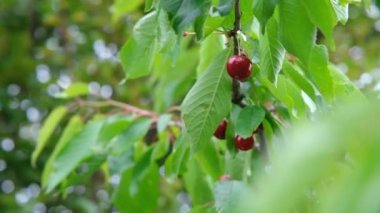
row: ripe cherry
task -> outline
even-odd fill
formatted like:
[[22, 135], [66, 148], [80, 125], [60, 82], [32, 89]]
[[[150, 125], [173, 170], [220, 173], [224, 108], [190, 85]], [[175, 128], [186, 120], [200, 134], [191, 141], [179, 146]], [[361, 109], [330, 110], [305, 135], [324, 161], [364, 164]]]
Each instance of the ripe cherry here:
[[223, 174], [225, 175], [221, 175], [219, 178], [219, 181], [227, 181], [231, 179], [230, 175], [227, 174]]
[[238, 135], [238, 136], [235, 137], [235, 147], [240, 150], [243, 151], [247, 151], [253, 148], [253, 147], [255, 143], [254, 138], [251, 136], [247, 138], [244, 138]]
[[228, 73], [231, 77], [231, 78], [235, 78], [240, 81], [244, 81], [245, 80], [251, 75], [252, 71], [252, 63], [249, 58], [245, 55], [235, 55], [231, 57], [228, 60], [226, 65]]
[[219, 125], [214, 133], [214, 136], [219, 139], [225, 139], [226, 137], [225, 138], [227, 126], [227, 121], [228, 120], [224, 119], [223, 120]]

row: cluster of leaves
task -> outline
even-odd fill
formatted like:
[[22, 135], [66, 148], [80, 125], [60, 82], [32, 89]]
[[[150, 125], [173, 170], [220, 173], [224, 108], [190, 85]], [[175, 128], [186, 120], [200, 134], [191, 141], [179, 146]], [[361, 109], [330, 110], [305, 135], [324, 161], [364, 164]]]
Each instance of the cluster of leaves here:
[[[227, 75], [225, 64], [232, 51], [228, 35], [235, 23], [234, 0], [159, 0], [145, 1], [144, 9], [147, 14], [136, 23], [128, 40], [120, 51], [119, 58], [126, 75], [127, 84], [133, 79], [150, 76], [149, 83], [153, 92], [153, 111], [147, 111], [122, 103], [111, 100], [103, 100], [90, 94], [80, 83], [71, 85], [60, 97], [68, 99], [77, 98], [76, 102], [56, 108], [45, 121], [32, 160], [34, 164], [49, 141], [49, 137], [62, 119], [71, 116], [44, 167], [42, 186], [46, 193], [51, 193], [59, 186], [64, 195], [69, 186], [88, 181], [95, 174], [101, 174], [105, 184], [112, 193], [112, 204], [122, 212], [135, 211], [144, 212], [177, 211], [184, 206], [192, 212], [236, 212], [236, 199], [250, 193], [246, 186], [251, 183], [256, 174], [265, 174], [262, 165], [279, 154], [273, 149], [278, 145], [271, 142], [275, 133], [283, 132], [288, 125], [296, 121], [309, 120], [317, 114], [323, 113], [344, 100], [353, 98], [363, 100], [364, 96], [335, 65], [329, 62], [328, 49], [334, 50], [333, 27], [347, 21], [349, 4], [357, 2], [331, 0], [317, 1], [295, 0], [240, 0], [242, 15], [242, 30], [238, 34], [241, 47], [254, 63], [254, 73], [250, 79], [240, 85], [247, 107], [242, 108], [231, 103], [232, 81]], [[270, 204], [279, 196], [294, 190], [296, 181], [290, 177], [284, 190], [279, 183], [262, 195], [261, 201], [250, 205], [262, 212], [276, 212], [283, 207]], [[232, 143], [235, 135], [249, 136], [261, 123], [265, 132], [257, 138], [262, 146], [249, 152], [238, 152]], [[142, 5], [143, 1], [139, 0], [128, 1], [116, 0], [115, 5], [114, 21]], [[284, 175], [288, 168], [302, 170], [305, 165], [298, 155], [289, 154], [287, 166], [281, 166], [272, 173]], [[223, 118], [229, 119], [226, 141], [219, 141], [211, 136]], [[96, 113], [82, 113], [81, 107], [97, 108]], [[295, 202], [284, 202], [284, 210], [293, 210]], [[323, 35], [327, 47], [316, 38], [318, 29]], [[179, 193], [187, 194], [190, 199], [172, 199]], [[183, 33], [193, 29], [195, 37], [182, 37]], [[229, 174], [232, 181], [219, 181], [219, 177]], [[183, 99], [179, 115], [176, 107], [171, 107]], [[266, 186], [279, 179], [270, 180], [258, 182]], [[306, 196], [305, 188], [300, 187], [299, 197]], [[304, 164], [294, 164], [295, 157]], [[110, 186], [111, 179], [121, 179]], [[198, 79], [190, 90], [194, 78]], [[264, 144], [269, 147], [267, 151], [263, 149]], [[281, 195], [275, 194], [282, 188]], [[85, 99], [77, 99], [85, 95]], [[317, 165], [323, 166], [326, 162]]]

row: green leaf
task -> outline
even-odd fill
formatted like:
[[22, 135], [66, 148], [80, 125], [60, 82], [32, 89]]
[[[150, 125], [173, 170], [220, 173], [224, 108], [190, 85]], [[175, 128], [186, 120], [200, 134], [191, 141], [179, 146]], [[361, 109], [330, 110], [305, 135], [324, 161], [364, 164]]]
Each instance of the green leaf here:
[[271, 81], [277, 83], [277, 77], [281, 69], [283, 60], [285, 56], [285, 50], [281, 43], [279, 39], [278, 22], [273, 16], [268, 22], [267, 27], [263, 36], [260, 40], [260, 69], [267, 78]]
[[330, 47], [333, 49], [335, 48], [334, 40], [333, 35], [333, 29], [334, 27], [337, 23], [337, 19], [331, 0], [321, 0], [315, 1], [305, 0], [301, 0], [309, 16], [309, 17], [313, 24], [317, 26], [322, 32], [325, 36]]
[[162, 132], [159, 136], [159, 141], [154, 144], [154, 147], [152, 155], [152, 159], [153, 163], [155, 161], [159, 162], [163, 160], [166, 154], [168, 153], [170, 142], [169, 134], [166, 132]]
[[350, 79], [335, 66], [331, 64], [328, 67], [330, 71], [332, 79], [333, 79], [334, 85], [335, 96], [339, 99], [341, 100], [348, 99], [353, 99], [365, 101], [366, 99], [364, 95], [353, 83]]
[[195, 76], [195, 71], [198, 61], [198, 48], [188, 48], [188, 42], [181, 42], [181, 50], [177, 61], [173, 66], [172, 58], [171, 56], [161, 55], [157, 57], [154, 65], [155, 69], [154, 75], [157, 79], [157, 84], [154, 89], [154, 107], [156, 111], [162, 112], [167, 110], [171, 106], [176, 103], [181, 102], [194, 82]]
[[317, 95], [312, 84], [303, 74], [305, 72], [302, 72], [298, 66], [294, 65], [287, 61], [286, 60], [283, 66], [283, 71], [287, 76], [291, 78], [294, 83], [298, 85], [312, 100], [316, 101], [317, 97]]
[[81, 131], [83, 124], [81, 119], [79, 115], [74, 115], [70, 120], [66, 126], [60, 138], [48, 160], [44, 167], [41, 180], [42, 184], [42, 188], [46, 188], [48, 180], [49, 175], [50, 176], [53, 169], [53, 163], [55, 160], [58, 153], [60, 153], [72, 137], [80, 131]]
[[338, 21], [342, 23], [342, 24], [346, 24], [347, 21], [349, 16], [348, 12], [349, 6], [346, 2], [346, 4], [342, 4], [339, 0], [331, 0], [335, 13], [336, 16]]
[[224, 21], [225, 21], [225, 17], [217, 16], [207, 16], [207, 17], [204, 24], [204, 31], [205, 37], [206, 37], [213, 33], [217, 28], [221, 27]]
[[55, 97], [60, 98], [70, 98], [84, 95], [88, 95], [89, 93], [89, 89], [87, 84], [85, 83], [77, 82], [79, 83], [74, 83], [69, 86], [66, 90], [56, 95]]
[[266, 24], [268, 20], [272, 17], [273, 13], [274, 13], [275, 7], [277, 4], [278, 0], [255, 0], [253, 4], [253, 10], [255, 17], [259, 20], [262, 29], [265, 29]]
[[119, 58], [121, 62], [123, 68], [126, 73], [128, 79], [133, 79], [141, 77], [146, 75], [150, 72], [154, 57], [156, 45], [157, 28], [158, 24], [156, 12], [151, 12], [139, 20], [135, 26], [133, 30], [133, 35], [128, 41], [122, 48], [119, 54]]
[[197, 40], [201, 40], [204, 36], [204, 25], [206, 20], [208, 16], [209, 11], [211, 6], [211, 0], [203, 0], [204, 2], [204, 4], [201, 9], [202, 9], [200, 12], [201, 16], [200, 14], [195, 20], [194, 25], [194, 30], [196, 34]]
[[224, 16], [229, 14], [232, 10], [234, 6], [234, 0], [219, 0], [219, 2], [217, 6], [216, 4], [216, 8], [220, 14], [220, 15]]
[[46, 178], [46, 187], [45, 189], [47, 193], [51, 192], [56, 186], [68, 176], [70, 172], [76, 168], [80, 162], [91, 154], [91, 148], [95, 145], [97, 140], [98, 134], [102, 126], [102, 121], [96, 122], [91, 122], [86, 125], [81, 131], [69, 140], [61, 150], [57, 153], [55, 158], [52, 162], [52, 170]]
[[199, 22], [195, 28], [198, 29], [196, 33], [199, 33], [204, 21], [206, 15], [211, 4], [211, 0], [161, 0], [160, 3], [162, 7], [170, 14], [173, 16], [172, 21], [173, 27], [178, 34], [180, 35], [197, 21]]
[[214, 181], [219, 179], [218, 178], [222, 175], [223, 175], [223, 171], [224, 165], [221, 157], [218, 152], [214, 143], [207, 143], [204, 145], [204, 149], [203, 149], [195, 155], [194, 156], [197, 160], [199, 165], [204, 173], [211, 176], [212, 177]]
[[190, 150], [189, 147], [189, 143], [188, 138], [186, 133], [182, 133], [175, 143], [175, 145], [172, 153], [168, 158], [165, 163], [165, 173], [167, 176], [174, 175], [172, 176], [177, 176], [183, 174], [185, 171], [187, 161], [188, 162]]
[[206, 205], [214, 200], [213, 194], [210, 186], [206, 178], [207, 178], [206, 174], [202, 171], [197, 161], [193, 158], [187, 162], [187, 170], [185, 174], [184, 175], [184, 182], [187, 190], [191, 199], [192, 205], [195, 206], [202, 205]]
[[113, 7], [114, 10], [112, 16], [112, 21], [115, 22], [123, 16], [137, 9], [143, 2], [143, 0], [115, 0]]
[[226, 71], [225, 64], [229, 55], [229, 51], [226, 50], [216, 57], [212, 63], [197, 81], [186, 97], [182, 105], [182, 117], [185, 123], [186, 128], [192, 140], [192, 149], [194, 152], [198, 151], [204, 147], [204, 143], [209, 141], [215, 129], [219, 123], [228, 113], [231, 107], [231, 80], [228, 76]]
[[265, 117], [265, 110], [259, 106], [248, 106], [244, 108], [243, 108], [238, 117], [235, 128], [236, 134], [237, 134], [244, 138], [248, 138], [248, 137], [252, 136], [253, 131], [257, 129], [257, 128], [264, 119]]
[[64, 117], [67, 112], [67, 108], [62, 106], [59, 106], [54, 109], [46, 119], [39, 133], [37, 144], [32, 154], [31, 160], [32, 166], [35, 166], [36, 164], [37, 159], [45, 147], [50, 137], [53, 133], [55, 129], [58, 125], [59, 123]]
[[154, 163], [150, 163], [151, 152], [147, 152], [143, 157], [135, 166], [125, 170], [122, 175], [120, 183], [116, 190], [114, 195], [113, 202], [117, 209], [121, 212], [135, 212], [148, 213], [155, 212], [156, 207], [157, 209], [159, 194], [159, 173], [157, 165]]
[[168, 14], [164, 11], [162, 9], [159, 13], [157, 31], [158, 31], [157, 36], [157, 40], [160, 52], [166, 53], [172, 51], [176, 45], [177, 43], [177, 38], [169, 20]]
[[330, 71], [328, 67], [328, 55], [327, 50], [324, 46], [320, 46], [316, 45], [312, 50], [309, 65], [309, 73], [314, 83], [321, 93], [327, 100], [332, 101], [335, 95], [334, 92], [334, 87], [332, 77]]
[[224, 49], [224, 43], [222, 37], [219, 35], [209, 35], [201, 44], [201, 46], [199, 52], [199, 63], [197, 69], [197, 73], [198, 75], [205, 71], [206, 69], [220, 52]]
[[[291, 102], [289, 103], [288, 104], [288, 109], [291, 114], [298, 118], [302, 118], [305, 114], [307, 108], [301, 93], [302, 93], [301, 89], [293, 82], [281, 74], [279, 77], [278, 88], [278, 90], [282, 93], [286, 94], [291, 98]], [[289, 110], [289, 109], [293, 109], [294, 110]]]
[[172, 118], [172, 115], [170, 114], [164, 114], [160, 116], [158, 121], [157, 124], [157, 129], [159, 133], [161, 133], [165, 131], [169, 124]]
[[309, 56], [313, 46], [315, 39], [316, 30], [313, 24], [309, 19], [307, 14], [300, 0], [280, 0], [279, 5], [280, 33], [283, 46], [285, 47], [287, 51], [301, 59], [304, 64], [308, 63]]

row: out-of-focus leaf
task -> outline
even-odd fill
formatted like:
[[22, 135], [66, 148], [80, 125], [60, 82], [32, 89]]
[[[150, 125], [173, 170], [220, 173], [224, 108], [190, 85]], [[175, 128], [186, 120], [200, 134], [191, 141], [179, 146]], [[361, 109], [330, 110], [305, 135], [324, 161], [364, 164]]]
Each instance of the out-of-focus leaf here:
[[172, 115], [168, 114], [164, 114], [160, 116], [158, 121], [157, 124], [157, 129], [159, 133], [163, 133], [161, 132], [165, 131], [169, 124], [172, 118]]
[[190, 151], [189, 144], [189, 140], [186, 133], [182, 133], [180, 137], [178, 138], [176, 142], [172, 153], [168, 158], [165, 163], [165, 172], [167, 176], [171, 176], [171, 175], [175, 176], [183, 174], [184, 171], [185, 173], [185, 168], [188, 161]]
[[194, 156], [197, 160], [199, 165], [204, 173], [210, 175], [213, 179], [214, 180], [218, 180], [218, 178], [222, 175], [223, 175], [224, 162], [223, 162], [221, 157], [216, 149], [216, 146], [212, 143], [207, 143], [204, 145], [204, 149], [203, 149], [195, 155]]
[[65, 179], [70, 172], [77, 167], [80, 162], [91, 154], [91, 148], [96, 144], [99, 132], [102, 126], [102, 120], [97, 122], [91, 122], [86, 125], [79, 133], [72, 137], [70, 139], [62, 149], [57, 153], [55, 158], [52, 162], [52, 168], [50, 173], [46, 177], [46, 182], [45, 189], [47, 193], [51, 192], [61, 181]]
[[144, 1], [142, 0], [115, 0], [115, 2], [113, 6], [114, 12], [113, 10], [112, 21], [115, 22], [123, 16], [137, 9]]
[[191, 26], [196, 23], [195, 29], [197, 32], [198, 39], [199, 38], [203, 24], [205, 19], [205, 15], [208, 13], [208, 9], [211, 4], [211, 0], [161, 0], [160, 3], [163, 8], [170, 14], [173, 16], [172, 21], [173, 27], [179, 36], [180, 35]]
[[202, 72], [206, 70], [206, 69], [212, 62], [215, 58], [224, 48], [224, 43], [222, 37], [219, 35], [209, 35], [201, 44], [199, 56], [199, 63], [197, 69], [197, 73], [198, 75], [202, 74]]
[[55, 97], [60, 98], [71, 98], [84, 95], [88, 95], [89, 93], [89, 89], [87, 84], [85, 83], [77, 82], [79, 83], [74, 83], [69, 86], [66, 90], [62, 92], [57, 94]]
[[216, 8], [221, 15], [224, 16], [230, 13], [234, 7], [234, 0], [219, 0], [219, 2], [217, 6], [216, 4]]
[[283, 71], [285, 74], [286, 75], [291, 78], [293, 82], [299, 86], [311, 99], [315, 101], [317, 97], [316, 98], [316, 93], [311, 82], [302, 74], [305, 72], [300, 71], [300, 69], [298, 66], [294, 65], [287, 61], [286, 60], [283, 66]]
[[159, 192], [159, 173], [157, 165], [155, 163], [151, 163], [150, 159], [152, 152], [149, 150], [135, 166], [125, 170], [122, 175], [120, 183], [115, 192], [113, 200], [114, 204], [120, 212], [134, 212], [149, 213], [154, 212], [158, 204]]
[[53, 162], [55, 161], [57, 154], [61, 152], [61, 151], [66, 145], [72, 137], [78, 133], [82, 129], [83, 125], [81, 118], [77, 114], [70, 119], [70, 120], [66, 126], [60, 138], [48, 160], [44, 167], [41, 180], [42, 184], [42, 187], [45, 188], [48, 181], [48, 178], [53, 169]]
[[268, 20], [271, 18], [274, 12], [276, 4], [277, 4], [278, 0], [255, 0], [253, 4], [253, 11], [255, 16], [260, 22], [262, 29], [264, 30]]
[[182, 117], [192, 141], [192, 149], [194, 152], [198, 151], [204, 147], [204, 143], [210, 140], [212, 135], [220, 120], [222, 120], [228, 113], [231, 107], [230, 96], [231, 98], [231, 81], [226, 72], [225, 64], [229, 55], [229, 51], [225, 51], [216, 57], [212, 63], [197, 81], [186, 97], [182, 105]]
[[122, 48], [119, 54], [119, 58], [122, 66], [125, 72], [126, 72], [127, 78], [132, 79], [138, 78], [147, 75], [151, 71], [151, 67], [153, 62], [156, 45], [156, 41], [158, 21], [157, 12], [151, 12], [138, 21], [135, 26], [133, 30], [133, 35], [128, 41]]
[[310, 19], [313, 23], [315, 25], [320, 29], [326, 38], [327, 42], [332, 49], [335, 49], [335, 47], [333, 35], [333, 29], [334, 27], [337, 23], [337, 17], [333, 7], [332, 2], [331, 0], [321, 0], [317, 1], [301, 0], [301, 2], [304, 6], [308, 14]]
[[[379, 210], [380, 206], [376, 199], [379, 187], [378, 180], [380, 176], [379, 169], [380, 133], [378, 129], [380, 118], [379, 113], [380, 105], [378, 101], [367, 103], [359, 99], [352, 103], [346, 103], [336, 108], [322, 118], [311, 122], [298, 124], [294, 129], [288, 129], [288, 136], [274, 141], [275, 145], [279, 147], [274, 153], [270, 173], [262, 173], [255, 178], [255, 190], [247, 198], [244, 205], [241, 205], [241, 212], [283, 212], [304, 211], [306, 207], [316, 212], [375, 212]], [[273, 200], [279, 201], [273, 206]], [[303, 171], [301, 172], [289, 172], [291, 171]]]
[[292, 54], [296, 55], [304, 64], [308, 63], [310, 53], [312, 50], [313, 45], [315, 41], [315, 36], [316, 30], [314, 26], [310, 20], [300, 0], [279, 0], [279, 16], [280, 32], [282, 43], [286, 50]]
[[202, 171], [197, 161], [193, 158], [188, 161], [187, 166], [187, 170], [185, 174], [184, 175], [184, 179], [185, 185], [191, 199], [192, 204], [195, 206], [205, 206], [209, 205], [213, 202], [214, 198], [211, 187], [210, 186], [207, 181], [205, 173], [203, 172]]
[[240, 202], [239, 204], [239, 199], [247, 194], [247, 188], [248, 186], [242, 182], [236, 181], [221, 181], [215, 185], [214, 191], [215, 201], [215, 206], [217, 210], [217, 212], [222, 213], [237, 212]]
[[347, 21], [349, 16], [348, 12], [349, 6], [347, 3], [342, 3], [338, 0], [331, 0], [336, 16], [338, 21], [342, 23], [342, 24], [346, 24]]
[[37, 145], [32, 154], [31, 161], [32, 165], [35, 166], [37, 159], [43, 150], [47, 143], [50, 137], [53, 133], [55, 129], [58, 125], [59, 123], [64, 117], [67, 112], [67, 108], [63, 106], [59, 106], [54, 109], [46, 119], [39, 133], [39, 135]]

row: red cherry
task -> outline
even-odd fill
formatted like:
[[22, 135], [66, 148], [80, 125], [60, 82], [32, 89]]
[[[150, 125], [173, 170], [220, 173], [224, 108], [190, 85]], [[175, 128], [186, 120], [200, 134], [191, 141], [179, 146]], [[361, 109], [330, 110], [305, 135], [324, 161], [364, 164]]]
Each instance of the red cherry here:
[[243, 151], [247, 151], [253, 148], [253, 147], [255, 143], [254, 138], [251, 136], [247, 138], [244, 138], [238, 135], [238, 136], [235, 137], [235, 147], [240, 150]]
[[227, 181], [231, 179], [230, 175], [226, 174], [223, 175], [219, 177], [219, 181]]
[[251, 75], [252, 71], [252, 63], [249, 58], [245, 55], [235, 55], [231, 57], [228, 60], [226, 65], [228, 73], [231, 77], [231, 78], [235, 78], [240, 81], [244, 81], [245, 80]]
[[227, 121], [228, 120], [224, 119], [223, 120], [219, 125], [215, 131], [214, 134], [215, 137], [219, 139], [224, 139], [226, 138], [225, 135], [227, 127]]

